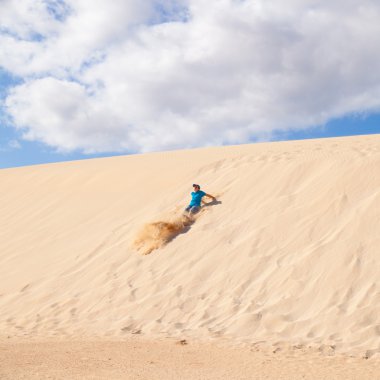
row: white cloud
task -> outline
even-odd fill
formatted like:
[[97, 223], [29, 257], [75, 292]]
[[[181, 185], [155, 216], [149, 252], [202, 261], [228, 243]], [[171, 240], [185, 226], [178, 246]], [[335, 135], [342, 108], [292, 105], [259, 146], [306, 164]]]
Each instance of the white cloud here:
[[8, 141], [7, 142], [5, 145], [0, 145], [0, 152], [8, 152], [12, 150], [19, 149], [21, 148], [21, 145], [19, 141], [14, 139]]
[[18, 140], [10, 140], [8, 143], [8, 147], [11, 149], [20, 149], [21, 147], [21, 145]]
[[8, 0], [0, 4], [8, 12], [0, 36], [0, 65], [26, 81], [11, 90], [6, 101], [6, 107], [15, 127], [23, 130], [24, 138], [41, 141], [60, 150], [80, 149], [85, 152], [120, 151], [144, 151], [226, 143], [246, 142], [250, 139], [270, 136], [273, 131], [311, 127], [350, 113], [380, 110], [380, 23], [380, 4], [374, 0], [354, 1], [244, 0], [133, 1], [117, 0], [38, 1], [24, 0], [20, 3]]

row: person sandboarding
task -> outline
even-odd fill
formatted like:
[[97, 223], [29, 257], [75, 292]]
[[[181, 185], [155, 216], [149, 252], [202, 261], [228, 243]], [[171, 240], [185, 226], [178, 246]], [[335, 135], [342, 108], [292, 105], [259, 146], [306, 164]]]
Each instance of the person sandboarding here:
[[200, 190], [200, 185], [196, 184], [193, 184], [194, 191], [190, 193], [192, 198], [190, 204], [186, 207], [185, 212], [188, 213], [184, 215], [190, 217], [192, 216], [199, 212], [201, 208], [201, 202], [203, 197], [208, 197], [212, 199], [214, 202], [217, 199], [213, 196], [204, 192], [204, 191]]

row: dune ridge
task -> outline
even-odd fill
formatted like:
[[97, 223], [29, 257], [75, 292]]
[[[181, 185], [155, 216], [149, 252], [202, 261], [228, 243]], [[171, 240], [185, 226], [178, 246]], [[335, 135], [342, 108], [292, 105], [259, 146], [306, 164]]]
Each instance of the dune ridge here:
[[[4, 337], [103, 337], [119, 339], [134, 333], [150, 337], [188, 337], [201, 340], [213, 339], [280, 349], [291, 347], [312, 347], [326, 354], [345, 353], [373, 358], [380, 356], [380, 293], [379, 289], [380, 205], [380, 135], [271, 143], [146, 154], [0, 170], [0, 217], [0, 335]], [[181, 215], [189, 200], [190, 185], [199, 182], [206, 192], [218, 195], [219, 204], [209, 205], [190, 227], [181, 225]]]

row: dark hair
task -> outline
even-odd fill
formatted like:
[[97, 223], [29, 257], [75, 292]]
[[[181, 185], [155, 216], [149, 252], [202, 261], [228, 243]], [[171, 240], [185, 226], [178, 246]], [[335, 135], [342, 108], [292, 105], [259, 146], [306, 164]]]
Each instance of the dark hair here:
[[194, 184], [191, 186], [199, 188], [200, 190], [200, 186], [198, 184]]

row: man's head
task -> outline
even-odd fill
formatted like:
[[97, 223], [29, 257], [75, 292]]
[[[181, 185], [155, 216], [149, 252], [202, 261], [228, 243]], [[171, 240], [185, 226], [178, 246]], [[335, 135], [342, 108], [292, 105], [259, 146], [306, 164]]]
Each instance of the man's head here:
[[200, 186], [197, 184], [193, 184], [194, 191], [196, 192], [200, 190]]

